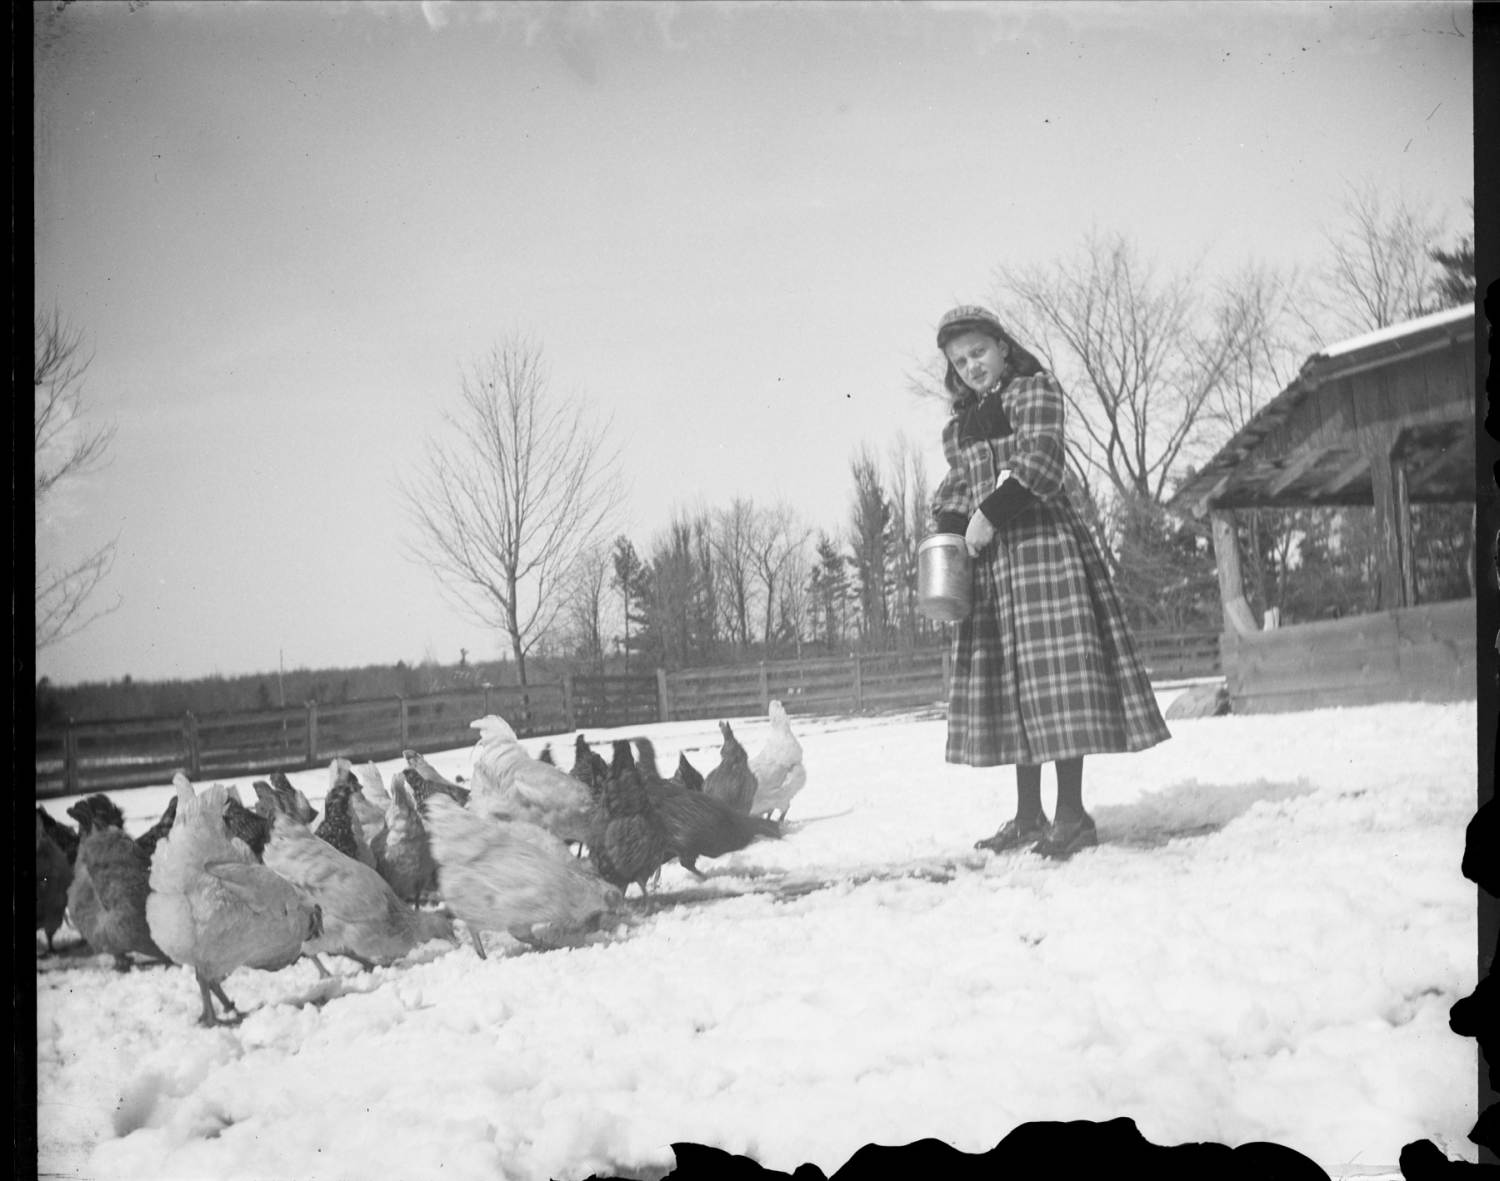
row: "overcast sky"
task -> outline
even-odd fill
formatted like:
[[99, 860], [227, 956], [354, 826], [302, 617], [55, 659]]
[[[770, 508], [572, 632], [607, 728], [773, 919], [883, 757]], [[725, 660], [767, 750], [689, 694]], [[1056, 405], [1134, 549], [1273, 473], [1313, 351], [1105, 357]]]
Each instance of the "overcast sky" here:
[[1459, 228], [1473, 183], [1470, 15], [1466, 4], [698, 4], [149, 3], [76, 3], [38, 27], [36, 89], [36, 297], [85, 331], [94, 356], [84, 389], [90, 413], [118, 425], [109, 465], [53, 502], [38, 532], [39, 561], [59, 560], [117, 536], [118, 556], [105, 597], [120, 609], [39, 656], [37, 673], [61, 681], [229, 674], [286, 668], [497, 656], [507, 644], [459, 612], [401, 548], [409, 529], [395, 483], [453, 400], [461, 371], [509, 334], [539, 342], [558, 392], [585, 396], [613, 425], [628, 487], [620, 526], [643, 552], [676, 509], [788, 501], [811, 527], [836, 531], [848, 517], [850, 456], [864, 443], [884, 455], [903, 431], [920, 442], [935, 477], [943, 410], [908, 393], [906, 375], [932, 357], [932, 327], [948, 305], [985, 299], [997, 265], [1061, 258], [1092, 228], [1124, 231], [1163, 266], [1306, 265], [1320, 254], [1350, 184], [1372, 182]]

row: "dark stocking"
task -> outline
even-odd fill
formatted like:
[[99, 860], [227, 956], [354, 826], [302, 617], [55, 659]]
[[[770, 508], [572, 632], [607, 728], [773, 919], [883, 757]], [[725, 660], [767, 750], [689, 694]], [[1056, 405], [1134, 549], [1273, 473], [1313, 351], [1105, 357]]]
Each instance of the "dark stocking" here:
[[1016, 770], [1018, 800], [1017, 805], [1016, 818], [1019, 826], [1023, 829], [1033, 827], [1042, 820], [1041, 788], [1042, 766], [1038, 765], [1017, 765]]
[[1083, 757], [1059, 760], [1055, 764], [1058, 788], [1055, 821], [1060, 823], [1066, 820], [1076, 820], [1085, 815], [1081, 798]]

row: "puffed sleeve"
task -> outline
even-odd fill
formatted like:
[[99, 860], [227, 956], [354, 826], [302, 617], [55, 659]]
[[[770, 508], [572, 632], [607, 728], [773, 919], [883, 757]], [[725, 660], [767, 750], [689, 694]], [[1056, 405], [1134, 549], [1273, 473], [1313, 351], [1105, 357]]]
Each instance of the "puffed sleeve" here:
[[956, 438], [957, 419], [950, 421], [943, 434], [943, 450], [949, 464], [949, 469], [939, 484], [931, 501], [930, 512], [936, 532], [963, 534], [974, 508], [973, 496], [959, 454]]
[[1003, 464], [1026, 490], [1043, 500], [1055, 497], [1063, 490], [1066, 465], [1064, 434], [1064, 396], [1059, 383], [1046, 371], [1017, 380], [1012, 390], [1007, 391], [1006, 408], [1014, 432], [1006, 441], [1006, 451]]

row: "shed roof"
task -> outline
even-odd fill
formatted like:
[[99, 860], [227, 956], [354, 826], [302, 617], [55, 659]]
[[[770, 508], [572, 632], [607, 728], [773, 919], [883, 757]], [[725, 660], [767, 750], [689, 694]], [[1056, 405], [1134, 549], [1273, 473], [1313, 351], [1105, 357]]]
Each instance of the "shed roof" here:
[[[1217, 504], [1281, 506], [1315, 503], [1369, 503], [1369, 477], [1359, 471], [1359, 456], [1353, 447], [1337, 445], [1341, 426], [1347, 430], [1353, 423], [1333, 421], [1339, 416], [1307, 406], [1322, 386], [1474, 340], [1475, 304], [1469, 303], [1347, 339], [1309, 356], [1294, 379], [1262, 408], [1199, 470], [1186, 480], [1168, 502], [1170, 507], [1200, 514]], [[1408, 457], [1429, 475], [1429, 488], [1413, 488], [1413, 498], [1446, 499], [1462, 463], [1454, 448], [1473, 427], [1453, 415], [1451, 408], [1439, 415], [1415, 415]], [[1289, 451], [1316, 430], [1323, 436], [1317, 448], [1304, 445], [1295, 457]], [[1360, 383], [1359, 396], [1369, 396], [1364, 383]], [[1466, 396], [1472, 402], [1472, 380]]]

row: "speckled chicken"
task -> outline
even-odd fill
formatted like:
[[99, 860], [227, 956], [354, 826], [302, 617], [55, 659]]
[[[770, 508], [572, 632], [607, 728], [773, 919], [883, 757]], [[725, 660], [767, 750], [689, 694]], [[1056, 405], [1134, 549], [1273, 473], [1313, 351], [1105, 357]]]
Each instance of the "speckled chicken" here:
[[80, 841], [68, 896], [68, 916], [92, 951], [112, 956], [117, 972], [131, 968], [130, 952], [163, 962], [171, 962], [151, 937], [146, 915], [146, 901], [149, 894], [150, 858], [116, 821], [123, 819], [118, 808], [105, 799], [102, 808], [92, 796], [68, 809], [80, 824]]
[[452, 938], [451, 920], [444, 913], [415, 910], [400, 899], [390, 884], [373, 868], [347, 856], [288, 813], [278, 809], [265, 853], [266, 865], [283, 876], [321, 908], [322, 932], [304, 944], [304, 953], [314, 956], [325, 953], [345, 955], [367, 968], [396, 961], [430, 939]]
[[512, 826], [464, 809], [442, 794], [434, 794], [425, 804], [425, 816], [438, 872], [439, 887], [446, 906], [467, 925], [478, 956], [485, 957], [481, 931], [503, 930], [522, 942], [541, 947], [557, 946], [597, 928], [620, 908], [621, 892], [564, 851], [551, 851], [515, 833]]
[[492, 714], [470, 724], [481, 732], [473, 757], [472, 793], [468, 806], [474, 812], [494, 818], [522, 820], [539, 825], [566, 842], [587, 842], [593, 817], [594, 799], [585, 784], [557, 767], [537, 761], [525, 751], [511, 726], [501, 718]]
[[413, 749], [407, 749], [402, 752], [407, 765], [418, 773], [426, 781], [447, 789], [449, 794], [463, 804], [462, 794], [468, 790], [462, 784], [439, 773], [426, 759], [421, 753]]
[[748, 754], [735, 736], [730, 725], [722, 720], [719, 724], [723, 738], [720, 761], [706, 776], [703, 788], [704, 794], [720, 800], [739, 813], [749, 814], [757, 789], [757, 780], [749, 764]]
[[303, 943], [321, 932], [319, 909], [284, 878], [257, 862], [244, 842], [230, 836], [223, 821], [226, 790], [216, 784], [197, 797], [190, 782], [180, 774], [173, 778], [179, 804], [175, 823], [152, 857], [146, 911], [151, 938], [173, 961], [193, 968], [202, 999], [201, 1025], [220, 1024], [211, 996], [238, 1021], [239, 1013], [222, 988], [222, 981], [239, 967], [278, 970], [301, 956]]
[[596, 802], [601, 798], [603, 786], [609, 775], [609, 764], [589, 746], [584, 736], [581, 732], [575, 740], [575, 759], [570, 774], [588, 787], [592, 796]]
[[36, 928], [44, 931], [47, 953], [54, 952], [54, 936], [63, 923], [73, 871], [64, 852], [48, 833], [42, 818], [43, 810], [39, 807], [36, 822]]
[[423, 895], [436, 887], [436, 868], [431, 856], [429, 840], [425, 825], [407, 784], [403, 778], [393, 778], [389, 790], [390, 803], [386, 813], [386, 831], [377, 852], [377, 869], [399, 897], [415, 906], [419, 904]]
[[226, 789], [224, 819], [226, 828], [230, 835], [243, 841], [258, 861], [262, 860], [264, 847], [270, 837], [271, 823], [266, 817], [246, 807], [240, 797], [237, 789], [232, 785]]
[[343, 854], [373, 870], [375, 862], [373, 853], [365, 842], [363, 831], [355, 817], [352, 806], [353, 783], [352, 778], [339, 780], [331, 789], [323, 802], [323, 819], [313, 831], [315, 835]]
[[[353, 821], [359, 828], [358, 836], [371, 855], [366, 863], [374, 867], [378, 861], [376, 853], [377, 845], [382, 841], [386, 825], [384, 806], [377, 806], [365, 796], [362, 780], [355, 772], [349, 760], [340, 757], [334, 759], [330, 765], [330, 793], [335, 786], [342, 784], [348, 787], [347, 796]], [[388, 798], [382, 790], [382, 797], [388, 804]]]
[[777, 821], [784, 821], [791, 801], [806, 786], [807, 778], [801, 745], [791, 731], [788, 716], [781, 701], [773, 700], [769, 703], [770, 731], [763, 745], [750, 760], [750, 769], [757, 780], [757, 789], [748, 810], [755, 816], [765, 816], [775, 812]]

